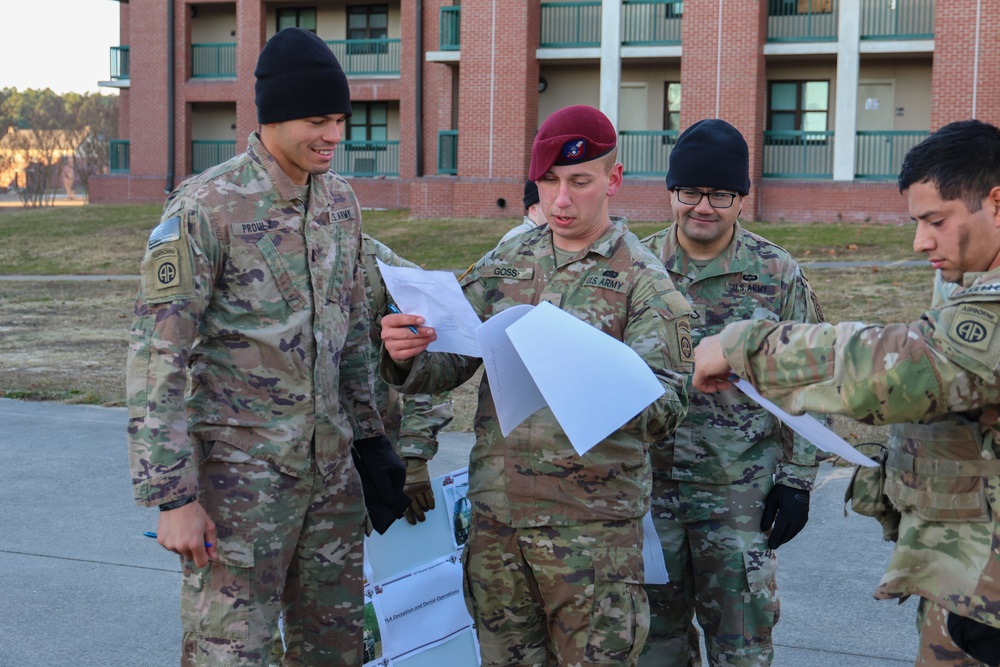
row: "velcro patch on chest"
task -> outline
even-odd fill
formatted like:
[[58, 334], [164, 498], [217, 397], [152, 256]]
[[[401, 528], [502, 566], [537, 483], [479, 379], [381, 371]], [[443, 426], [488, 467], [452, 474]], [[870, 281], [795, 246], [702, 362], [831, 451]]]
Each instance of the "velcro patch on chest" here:
[[330, 220], [333, 222], [341, 222], [355, 219], [355, 212], [353, 208], [345, 208], [330, 212]]
[[957, 344], [980, 350], [987, 350], [995, 332], [999, 319], [997, 314], [972, 304], [964, 304], [959, 307], [949, 332], [949, 337]]
[[480, 271], [480, 276], [488, 278], [499, 278], [519, 280], [531, 279], [533, 276], [533, 268], [518, 268], [511, 266], [497, 265], [499, 266], [484, 266]]
[[774, 295], [776, 291], [776, 285], [761, 284], [758, 280], [758, 276], [754, 274], [743, 274], [742, 278], [742, 282], [731, 281], [726, 283], [726, 288], [729, 292], [743, 294], [748, 293], [753, 294]]
[[613, 277], [606, 275], [593, 275], [585, 277], [584, 282], [585, 286], [612, 290], [618, 293], [627, 293], [632, 285], [628, 282], [617, 277]]
[[269, 232], [272, 228], [272, 221], [262, 220], [247, 222], [238, 222], [230, 223], [231, 234], [235, 236], [244, 236]]

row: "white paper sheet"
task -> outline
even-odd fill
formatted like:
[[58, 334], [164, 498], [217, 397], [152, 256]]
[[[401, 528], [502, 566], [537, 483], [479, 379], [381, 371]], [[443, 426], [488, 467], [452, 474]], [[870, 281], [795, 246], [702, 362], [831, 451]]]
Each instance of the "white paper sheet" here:
[[824, 451], [835, 454], [850, 462], [868, 467], [874, 467], [878, 465], [875, 461], [864, 455], [837, 435], [808, 414], [794, 416], [789, 414], [773, 403], [761, 396], [757, 390], [745, 380], [740, 379], [733, 383], [736, 387], [797, 433], [814, 444], [818, 448]]
[[478, 357], [482, 356], [475, 332], [482, 323], [465, 297], [455, 275], [447, 271], [429, 271], [406, 267], [392, 267], [377, 259], [386, 287], [401, 312], [423, 317], [427, 326], [435, 329], [438, 338], [426, 348], [431, 352], [449, 352]]
[[433, 647], [472, 629], [473, 623], [464, 602], [462, 565], [458, 554], [451, 554], [393, 579], [380, 582], [374, 586], [378, 609], [381, 613], [380, 624], [383, 629], [381, 638], [383, 653], [397, 661]]
[[656, 532], [651, 513], [647, 512], [642, 521], [644, 537], [643, 549], [644, 567], [644, 584], [668, 584], [669, 580], [662, 549], [660, 541]]
[[543, 302], [505, 329], [507, 334], [541, 394], [576, 450], [581, 455], [626, 423], [666, 391], [647, 364], [630, 347], [583, 321], [547, 302]]
[[502, 433], [506, 436], [529, 416], [547, 404], [506, 332], [508, 326], [534, 310], [532, 305], [518, 305], [496, 314], [480, 327], [477, 334], [489, 383]]

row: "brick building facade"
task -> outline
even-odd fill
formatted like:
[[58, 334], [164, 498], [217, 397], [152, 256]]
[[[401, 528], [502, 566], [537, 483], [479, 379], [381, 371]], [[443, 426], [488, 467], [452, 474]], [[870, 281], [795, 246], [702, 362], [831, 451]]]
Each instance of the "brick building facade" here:
[[121, 45], [112, 50], [112, 76], [102, 84], [120, 88], [120, 140], [113, 143], [113, 173], [91, 180], [91, 202], [158, 202], [181, 180], [244, 149], [248, 135], [257, 129], [252, 74], [262, 44], [281, 27], [296, 25], [312, 30], [329, 43], [349, 75], [355, 111], [334, 167], [350, 179], [364, 206], [409, 209], [414, 217], [517, 217], [534, 133], [550, 112], [570, 104], [585, 103], [601, 108], [619, 128], [626, 184], [613, 201], [612, 211], [636, 220], [665, 220], [670, 211], [663, 181], [667, 156], [679, 130], [704, 117], [724, 118], [742, 130], [750, 146], [752, 190], [742, 217], [761, 220], [904, 222], [908, 217], [893, 180], [905, 150], [942, 124], [972, 116], [1000, 125], [1000, 42], [990, 38], [1000, 27], [1000, 3], [981, 0], [453, 0], [198, 0], [132, 0], [121, 3]]

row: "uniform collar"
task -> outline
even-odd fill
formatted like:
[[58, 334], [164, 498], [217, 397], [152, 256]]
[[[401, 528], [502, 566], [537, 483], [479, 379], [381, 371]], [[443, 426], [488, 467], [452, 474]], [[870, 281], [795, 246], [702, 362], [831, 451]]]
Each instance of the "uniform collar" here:
[[744, 243], [744, 232], [738, 221], [733, 228], [734, 232], [730, 244], [703, 269], [699, 270], [692, 259], [688, 256], [679, 242], [677, 236], [678, 232], [676, 222], [668, 230], [664, 244], [664, 251], [661, 256], [665, 257], [664, 264], [668, 271], [675, 274], [682, 275], [692, 281], [703, 280], [717, 276], [744, 271], [751, 264], [752, 258]]
[[[592, 253], [607, 257], [611, 257], [621, 238], [628, 230], [626, 226], [626, 220], [623, 216], [610, 216], [611, 224], [605, 232], [588, 247], [574, 254], [571, 261], [577, 261]], [[551, 227], [544, 225], [546, 233], [528, 243], [533, 246], [533, 255], [538, 256], [544, 254], [555, 254], [555, 249]]]
[[[300, 197], [300, 186], [296, 185], [284, 171], [263, 144], [258, 133], [254, 132], [249, 136], [247, 152], [251, 159], [263, 168], [277, 193], [285, 200], [302, 204]], [[320, 186], [321, 178], [312, 175], [309, 179], [309, 209], [314, 210], [323, 210], [326, 205], [326, 190]]]

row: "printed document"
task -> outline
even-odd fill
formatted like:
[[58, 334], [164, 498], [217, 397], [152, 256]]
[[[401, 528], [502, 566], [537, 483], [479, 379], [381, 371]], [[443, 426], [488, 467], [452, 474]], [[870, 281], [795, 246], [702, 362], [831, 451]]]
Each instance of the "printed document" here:
[[772, 402], [762, 397], [754, 387], [743, 379], [734, 382], [736, 387], [797, 433], [814, 444], [818, 448], [824, 451], [835, 454], [850, 462], [868, 467], [874, 467], [878, 465], [875, 461], [864, 455], [825, 426], [808, 414], [798, 415], [790, 415]]

